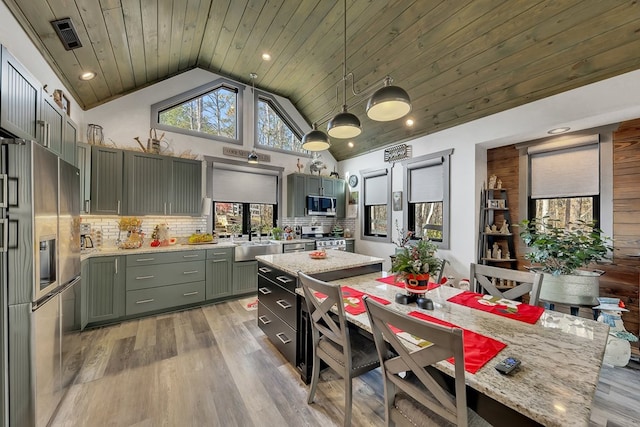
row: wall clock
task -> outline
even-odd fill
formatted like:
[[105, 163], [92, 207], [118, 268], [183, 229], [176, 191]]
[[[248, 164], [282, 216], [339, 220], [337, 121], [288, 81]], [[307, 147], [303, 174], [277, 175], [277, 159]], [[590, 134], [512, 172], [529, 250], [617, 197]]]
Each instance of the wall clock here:
[[358, 182], [358, 178], [357, 175], [350, 175], [349, 178], [348, 182], [351, 188], [357, 186]]

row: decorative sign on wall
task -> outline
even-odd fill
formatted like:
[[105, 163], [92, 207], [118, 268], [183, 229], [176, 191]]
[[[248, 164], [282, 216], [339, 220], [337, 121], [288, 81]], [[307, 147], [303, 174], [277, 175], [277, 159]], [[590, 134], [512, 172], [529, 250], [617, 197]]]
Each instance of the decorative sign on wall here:
[[[246, 150], [229, 147], [223, 147], [223, 154], [227, 156], [240, 158], [247, 159], [251, 151]], [[270, 155], [266, 154], [257, 153], [258, 157], [258, 161], [261, 163], [270, 163], [271, 159]]]
[[411, 157], [411, 146], [406, 144], [400, 144], [395, 146], [388, 148], [384, 150], [384, 161], [390, 163], [409, 158]]

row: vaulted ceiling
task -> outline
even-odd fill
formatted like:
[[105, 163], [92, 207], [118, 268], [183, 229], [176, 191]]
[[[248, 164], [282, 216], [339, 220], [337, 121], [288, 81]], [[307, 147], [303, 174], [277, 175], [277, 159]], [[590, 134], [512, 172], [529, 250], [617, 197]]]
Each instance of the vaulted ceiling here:
[[[347, 105], [362, 121], [363, 133], [353, 140], [354, 148], [349, 148], [344, 140], [332, 140], [331, 153], [338, 161], [386, 145], [434, 132], [620, 74], [640, 68], [640, 6], [637, 1], [602, 0], [347, 0], [347, 72], [353, 72], [356, 92], [366, 91], [389, 74], [412, 98], [414, 127], [405, 127], [403, 120], [377, 123], [366, 118], [364, 95], [353, 97], [349, 80]], [[83, 108], [88, 109], [195, 67], [199, 67], [249, 84], [249, 73], [257, 73], [256, 87], [287, 97], [310, 122], [323, 121], [336, 105], [336, 87], [342, 88], [343, 66], [343, 1], [332, 0], [3, 0]], [[49, 21], [71, 17], [83, 47], [66, 52]], [[77, 78], [85, 70], [96, 71], [97, 77], [87, 83]], [[265, 51], [272, 55], [270, 62], [260, 58]]]

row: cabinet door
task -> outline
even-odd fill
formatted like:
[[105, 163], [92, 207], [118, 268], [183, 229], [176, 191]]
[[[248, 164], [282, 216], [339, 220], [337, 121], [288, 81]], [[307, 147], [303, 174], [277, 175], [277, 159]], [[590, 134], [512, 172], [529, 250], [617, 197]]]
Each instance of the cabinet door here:
[[243, 262], [235, 262], [233, 265], [233, 295], [249, 293], [256, 293], [258, 286], [258, 278], [257, 261], [247, 261]]
[[18, 138], [37, 140], [39, 127], [38, 122], [40, 115], [40, 85], [16, 59], [2, 46], [1, 51], [1, 64], [0, 107], [0, 127]]
[[125, 299], [124, 264], [123, 266], [122, 257], [97, 257], [90, 260], [89, 270], [88, 291], [88, 322], [90, 323], [114, 320], [124, 315]]
[[77, 132], [77, 128], [76, 124], [67, 117], [65, 121], [65, 125], [63, 142], [62, 149], [62, 158], [68, 162], [72, 164], [77, 165], [76, 156]]
[[91, 179], [91, 146], [83, 143], [77, 143], [76, 148], [75, 165], [80, 169], [80, 189], [81, 213], [88, 214], [90, 213], [90, 201]]
[[171, 187], [168, 214], [173, 215], [183, 215], [200, 216], [201, 212], [202, 194], [202, 162], [193, 160], [183, 159], [171, 159], [172, 171]]
[[355, 251], [355, 241], [351, 240], [346, 240], [346, 251], [349, 252], [354, 253]]
[[122, 150], [98, 146], [92, 146], [91, 151], [91, 206], [92, 214], [120, 215], [126, 212], [122, 205], [123, 199], [123, 154]]
[[321, 178], [320, 184], [321, 188], [322, 195], [326, 196], [327, 197], [336, 197], [336, 191], [335, 187], [339, 187], [336, 180], [327, 178]]
[[305, 216], [306, 203], [306, 199], [305, 176], [298, 174], [289, 174], [287, 180], [287, 212], [289, 217], [301, 217]]
[[81, 279], [82, 277], [81, 286], [81, 330], [84, 330], [89, 321], [89, 309], [88, 311], [89, 303], [89, 291], [88, 293], [89, 288], [90, 272], [89, 260], [85, 260], [81, 262]]
[[334, 196], [336, 199], [336, 214], [337, 218], [344, 218], [346, 215], [346, 185], [345, 181], [337, 178], [334, 182]]
[[125, 162], [126, 178], [125, 185], [127, 193], [127, 215], [167, 215], [170, 211], [168, 196], [168, 185], [170, 180], [171, 168], [165, 157], [157, 155], [127, 151], [125, 155]]
[[305, 178], [305, 190], [306, 195], [322, 195], [322, 178], [319, 176], [314, 176], [306, 175]]
[[44, 97], [42, 102], [41, 111], [41, 117], [40, 121], [41, 129], [39, 141], [43, 145], [55, 153], [59, 156], [62, 156], [63, 134], [65, 126], [65, 112], [55, 104], [53, 100], [47, 97]]
[[215, 299], [232, 295], [233, 286], [232, 275], [232, 265], [231, 254], [227, 255], [217, 256], [211, 259], [207, 259], [206, 264], [206, 287], [205, 294], [207, 300]]

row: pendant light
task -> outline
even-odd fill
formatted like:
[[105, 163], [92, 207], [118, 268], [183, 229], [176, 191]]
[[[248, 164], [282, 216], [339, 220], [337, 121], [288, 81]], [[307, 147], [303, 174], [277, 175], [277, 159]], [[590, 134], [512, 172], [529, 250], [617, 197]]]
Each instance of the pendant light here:
[[[250, 164], [258, 164], [259, 162], [258, 154], [255, 150], [255, 146], [253, 147], [247, 158], [247, 162]], [[255, 85], [255, 80], [258, 76], [257, 74], [252, 72], [249, 76], [252, 82], [252, 93], [254, 93]]]
[[391, 86], [391, 79], [388, 75], [384, 81], [384, 86], [375, 92], [368, 101], [366, 109], [368, 117], [377, 121], [390, 121], [398, 119], [404, 116], [410, 112], [412, 108], [409, 96], [405, 90], [397, 86]]
[[317, 124], [313, 122], [313, 129], [302, 137], [302, 148], [309, 151], [321, 151], [326, 150], [331, 146], [330, 141], [328, 136], [323, 132], [317, 129]]
[[362, 132], [360, 120], [353, 114], [347, 111], [346, 92], [347, 94], [347, 8], [346, 0], [344, 0], [344, 15], [343, 19], [344, 27], [343, 37], [344, 45], [343, 72], [343, 102], [342, 111], [332, 118], [328, 123], [327, 129], [329, 136], [342, 139], [357, 137]]

